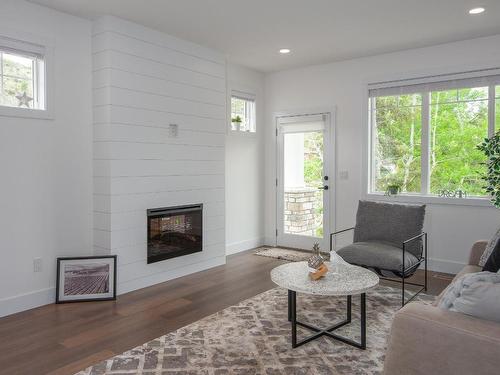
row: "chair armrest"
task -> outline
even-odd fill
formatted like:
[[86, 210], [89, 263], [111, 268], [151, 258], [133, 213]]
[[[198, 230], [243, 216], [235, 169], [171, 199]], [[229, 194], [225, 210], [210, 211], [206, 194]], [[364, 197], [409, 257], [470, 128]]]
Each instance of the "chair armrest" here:
[[488, 243], [489, 242], [485, 240], [481, 240], [474, 243], [471, 249], [468, 264], [477, 266], [479, 265], [479, 261]]
[[[420, 264], [425, 258], [426, 261], [427, 257], [427, 232], [423, 232], [406, 240], [402, 242], [402, 250], [403, 250], [402, 254], [403, 258], [402, 267], [402, 274], [406, 276], [406, 272], [410, 269], [405, 268], [405, 259], [407, 250], [406, 249], [407, 244], [412, 242], [423, 238], [423, 256], [421, 252], [421, 254], [419, 260]], [[427, 262], [425, 265], [425, 272], [427, 272]], [[409, 268], [413, 268], [413, 266]]]
[[475, 374], [492, 374], [498, 372], [498, 359], [500, 355], [500, 323], [480, 319], [462, 314], [441, 309], [437, 307], [420, 303], [410, 303], [397, 312], [393, 321], [388, 343], [384, 368], [384, 375], [405, 374], [409, 375], [424, 374], [456, 375]]
[[354, 228], [356, 227], [352, 227], [350, 228], [349, 228], [334, 232], [330, 234], [330, 253], [333, 249], [333, 237], [338, 234], [343, 233], [352, 230], [356, 229]]

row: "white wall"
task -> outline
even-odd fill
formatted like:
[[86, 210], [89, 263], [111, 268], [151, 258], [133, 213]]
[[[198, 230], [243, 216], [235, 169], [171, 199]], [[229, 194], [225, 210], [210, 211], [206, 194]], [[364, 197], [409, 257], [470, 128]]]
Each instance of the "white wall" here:
[[[92, 42], [94, 67], [94, 248], [97, 253], [118, 254], [118, 294], [123, 293], [204, 269], [225, 263], [224, 173], [226, 114], [226, 99], [225, 58], [217, 52], [114, 17], [103, 17], [95, 23]], [[203, 252], [146, 265], [146, 209], [197, 203], [204, 203]], [[178, 137], [169, 137], [169, 124], [178, 124]]]
[[[0, 117], [0, 168], [2, 176], [0, 186], [0, 310], [0, 316], [52, 302], [55, 298], [56, 256], [86, 255], [91, 253], [92, 174], [91, 169], [92, 149], [91, 108], [91, 24], [87, 21], [19, 0], [3, 0], [0, 4], [0, 31], [8, 29], [17, 35], [45, 39], [51, 44], [54, 50], [53, 67], [53, 79], [48, 82], [53, 90], [54, 117], [50, 120], [24, 118]], [[42, 273], [33, 273], [33, 258], [42, 258]]]
[[[279, 111], [336, 106], [337, 137], [336, 141], [337, 171], [348, 171], [350, 177], [346, 180], [336, 179], [336, 202], [335, 206], [337, 221], [331, 229], [342, 229], [353, 225], [358, 201], [362, 196], [362, 166], [363, 148], [362, 141], [366, 127], [366, 83], [401, 78], [408, 78], [450, 72], [457, 72], [500, 65], [500, 36], [472, 40], [335, 63], [314, 66], [275, 73], [266, 76], [266, 205], [265, 217], [266, 223], [266, 242], [274, 245], [275, 214], [275, 145], [273, 113]], [[429, 249], [432, 269], [455, 272], [466, 262], [471, 244], [478, 239], [489, 238], [500, 224], [500, 211], [491, 207], [480, 207], [428, 204], [426, 229], [429, 233]]]
[[[230, 100], [231, 90], [238, 90], [256, 95], [256, 133], [240, 133], [227, 130], [226, 145], [226, 253], [231, 254], [259, 246], [264, 243], [264, 171], [264, 138], [265, 134], [264, 107], [264, 75], [255, 71], [231, 64], [227, 64], [228, 109], [228, 119], [230, 115]], [[229, 118], [227, 124], [229, 128]]]

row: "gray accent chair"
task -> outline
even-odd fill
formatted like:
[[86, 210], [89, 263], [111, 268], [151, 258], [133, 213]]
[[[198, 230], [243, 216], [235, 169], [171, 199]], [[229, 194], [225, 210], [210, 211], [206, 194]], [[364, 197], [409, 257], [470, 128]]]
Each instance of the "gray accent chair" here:
[[[374, 270], [384, 280], [400, 282], [402, 286], [402, 305], [413, 299], [422, 291], [427, 289], [427, 235], [423, 230], [426, 205], [400, 204], [366, 201], [359, 201], [355, 227], [335, 232], [330, 235], [330, 252], [333, 248], [333, 239], [337, 235], [354, 229], [353, 243], [336, 251], [346, 262]], [[407, 278], [411, 277], [423, 262], [425, 268], [424, 285], [406, 281]], [[405, 296], [405, 284], [421, 287], [408, 301]], [[388, 273], [392, 278], [385, 277]]]

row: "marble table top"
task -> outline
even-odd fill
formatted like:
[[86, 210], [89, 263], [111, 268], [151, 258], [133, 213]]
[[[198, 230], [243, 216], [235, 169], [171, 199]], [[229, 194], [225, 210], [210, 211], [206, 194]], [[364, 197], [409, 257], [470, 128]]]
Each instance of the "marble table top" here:
[[274, 283], [283, 288], [297, 292], [306, 294], [327, 295], [337, 296], [362, 294], [378, 285], [379, 281], [379, 277], [373, 272], [367, 269], [349, 264], [343, 261], [335, 261], [334, 263], [326, 262], [325, 263], [329, 270], [325, 276], [318, 280], [312, 280], [309, 276], [310, 269], [306, 261], [289, 263], [278, 266], [271, 271], [271, 278]]

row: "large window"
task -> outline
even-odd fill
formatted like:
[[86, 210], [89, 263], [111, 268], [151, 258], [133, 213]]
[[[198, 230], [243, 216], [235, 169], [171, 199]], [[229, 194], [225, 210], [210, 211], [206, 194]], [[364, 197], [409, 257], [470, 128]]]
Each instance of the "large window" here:
[[398, 192], [402, 194], [415, 195], [430, 195], [446, 197], [473, 197], [484, 196], [482, 175], [485, 170], [485, 155], [475, 147], [483, 140], [500, 128], [500, 87], [497, 83], [500, 77], [494, 76], [394, 87], [370, 88], [371, 159], [371, 175], [369, 191], [373, 193]]
[[231, 130], [234, 131], [252, 133], [256, 132], [256, 115], [255, 96], [251, 94], [233, 91], [231, 98]]

